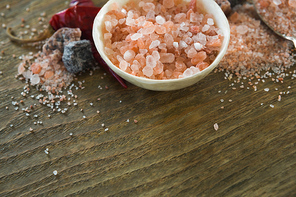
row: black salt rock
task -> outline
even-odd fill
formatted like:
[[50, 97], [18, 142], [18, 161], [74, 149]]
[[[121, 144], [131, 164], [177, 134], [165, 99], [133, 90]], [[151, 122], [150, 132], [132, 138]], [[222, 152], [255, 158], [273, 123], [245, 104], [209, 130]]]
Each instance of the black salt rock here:
[[71, 42], [75, 41], [79, 41], [82, 33], [80, 29], [78, 28], [66, 28], [66, 27], [58, 30], [53, 34], [43, 46], [43, 52], [45, 55], [49, 55], [53, 53], [53, 52], [57, 50], [61, 53], [63, 53], [64, 47], [66, 45]]
[[77, 73], [93, 66], [94, 66], [95, 62], [91, 49], [91, 46], [90, 41], [86, 40], [82, 40], [78, 41], [74, 41], [64, 46], [64, 54], [63, 52], [62, 60], [66, 69], [71, 73]]

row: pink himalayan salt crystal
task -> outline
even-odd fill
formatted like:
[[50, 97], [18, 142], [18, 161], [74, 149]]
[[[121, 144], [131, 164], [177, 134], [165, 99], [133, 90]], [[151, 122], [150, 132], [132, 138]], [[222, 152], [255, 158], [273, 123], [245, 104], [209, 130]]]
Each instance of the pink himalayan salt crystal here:
[[118, 23], [119, 21], [119, 24], [123, 24], [126, 20], [124, 17], [123, 19], [119, 19]]
[[193, 58], [197, 53], [195, 49], [193, 48], [192, 48], [188, 50], [187, 54], [188, 58]]
[[168, 31], [167, 30], [164, 26], [156, 25], [155, 26], [155, 32], [158, 34], [164, 34]]
[[21, 74], [25, 72], [26, 70], [24, 66], [25, 66], [25, 63], [20, 63], [18, 69], [18, 74]]
[[104, 35], [104, 39], [111, 39], [112, 38], [112, 34], [110, 33], [105, 33]]
[[165, 18], [159, 15], [158, 16], [157, 15], [155, 19], [157, 23], [161, 25], [165, 23], [166, 22]]
[[278, 5], [282, 4], [282, 1], [280, 0], [274, 0], [272, 1], [275, 5], [279, 6]]
[[105, 21], [105, 29], [109, 32], [111, 32], [112, 28], [112, 23], [109, 21]]
[[296, 8], [296, 0], [289, 0], [288, 2], [289, 6], [292, 6], [290, 7]]
[[207, 24], [212, 26], [213, 24], [214, 26], [214, 20], [212, 18], [208, 18], [207, 20]]
[[147, 66], [145, 66], [142, 71], [145, 76], [150, 77], [153, 75], [153, 67]]
[[181, 40], [179, 44], [180, 48], [187, 48], [188, 47], [187, 43], [182, 40]]
[[184, 13], [179, 13], [175, 15], [174, 19], [177, 23], [181, 23], [186, 21], [187, 19], [186, 18], [186, 14]]
[[175, 64], [175, 66], [177, 71], [184, 72], [187, 68], [187, 67], [184, 62], [179, 60], [180, 61], [176, 61]]
[[207, 41], [206, 35], [200, 32], [201, 33], [199, 33], [196, 35], [192, 37], [192, 38], [194, 42], [198, 42], [202, 44], [203, 45], [205, 45]]
[[131, 66], [132, 71], [135, 71], [133, 72], [138, 73], [139, 72], [141, 67], [140, 63], [136, 60], [134, 60], [132, 65]]
[[154, 68], [156, 66], [156, 62], [155, 58], [151, 55], [147, 55], [146, 60], [146, 68], [147, 66], [150, 67]]
[[165, 34], [164, 36], [164, 40], [167, 46], [169, 47], [173, 45], [174, 39], [172, 35], [170, 34]]
[[145, 35], [150, 34], [152, 34], [155, 30], [155, 25], [152, 25], [148, 27], [143, 27], [145, 28], [141, 29], [141, 33]]
[[150, 39], [153, 41], [154, 41], [159, 39], [159, 35], [155, 34], [157, 33], [153, 33], [150, 35]]
[[173, 74], [172, 71], [171, 71], [167, 69], [167, 70], [164, 71], [165, 76], [168, 78], [170, 78], [172, 75]]
[[166, 45], [167, 47], [166, 43], [162, 43], [157, 47], [160, 49], [166, 49]]
[[210, 26], [206, 24], [207, 25], [204, 25], [203, 29], [202, 27], [202, 32], [205, 32], [209, 30], [210, 28]]
[[155, 10], [155, 5], [152, 3], [147, 2], [149, 3], [144, 3], [142, 7], [142, 9], [146, 12], [148, 12], [152, 10]]
[[107, 47], [105, 47], [105, 52], [109, 57], [109, 55], [113, 55], [114, 53], [115, 52], [111, 49]]
[[174, 7], [175, 3], [174, 5], [174, 0], [163, 0], [163, 6], [166, 8], [170, 8]]
[[163, 72], [164, 66], [160, 61], [157, 61], [156, 67], [153, 68], [155, 69], [153, 69], [156, 75], [159, 74], [161, 74]]
[[159, 60], [160, 58], [160, 56], [158, 51], [154, 51], [152, 52], [152, 56], [153, 56], [155, 60]]
[[36, 85], [40, 83], [40, 78], [38, 74], [35, 74], [31, 75], [30, 79], [31, 85]]
[[152, 41], [149, 47], [149, 49], [155, 48], [159, 46], [160, 42], [159, 40], [156, 40]]
[[123, 58], [128, 62], [132, 60], [132, 58], [133, 60], [135, 56], [135, 52], [132, 50], [127, 50], [124, 54]]
[[188, 37], [184, 39], [184, 42], [189, 45], [193, 42], [192, 38]]
[[247, 33], [249, 29], [248, 26], [244, 25], [240, 25], [236, 27], [236, 29], [237, 33], [242, 34], [242, 35]]
[[143, 35], [139, 33], [136, 33], [131, 36], [131, 40], [137, 40], [143, 36]]
[[185, 70], [183, 74], [184, 77], [188, 77], [193, 75], [193, 71], [192, 70], [188, 68], [188, 69]]
[[129, 65], [129, 63], [124, 60], [122, 60], [119, 65], [119, 68], [124, 71], [126, 71], [128, 69]]
[[200, 70], [198, 67], [191, 66], [191, 67], [186, 69], [183, 73], [182, 77], [189, 77], [201, 71]]
[[150, 10], [146, 15], [146, 20], [155, 20], [155, 12], [152, 10]]
[[177, 42], [173, 42], [173, 45], [177, 50], [179, 46], [179, 43]]
[[202, 44], [198, 43], [194, 43], [194, 48], [198, 51], [202, 50], [204, 46]]
[[163, 63], [173, 63], [175, 59], [175, 55], [171, 53], [160, 53], [160, 61]]
[[146, 49], [139, 49], [140, 54], [146, 55], [145, 54], [149, 51]]
[[182, 22], [180, 25], [180, 30], [187, 32], [189, 29], [189, 27], [184, 23], [186, 22]]
[[199, 63], [202, 62], [206, 59], [207, 55], [206, 52], [202, 51], [201, 51], [196, 54], [194, 56], [191, 60], [191, 62], [194, 66], [195, 65]]

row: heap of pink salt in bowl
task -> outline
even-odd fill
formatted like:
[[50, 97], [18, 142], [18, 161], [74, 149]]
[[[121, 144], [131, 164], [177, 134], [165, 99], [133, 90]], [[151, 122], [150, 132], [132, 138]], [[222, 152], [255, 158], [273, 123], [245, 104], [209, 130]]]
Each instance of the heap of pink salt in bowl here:
[[177, 79], [191, 76], [201, 71], [209, 66], [214, 60], [219, 52], [223, 39], [222, 31], [216, 26], [213, 16], [204, 12], [203, 7], [197, 8], [196, 1], [186, 2], [178, 0], [162, 0], [158, 1], [152, 0], [144, 0], [142, 1], [131, 1], [122, 7], [120, 7], [116, 4], [112, 4], [111, 10], [105, 15], [104, 22], [105, 26], [103, 30], [104, 39], [105, 53], [113, 64], [122, 70], [135, 76], [161, 80], [166, 79]]

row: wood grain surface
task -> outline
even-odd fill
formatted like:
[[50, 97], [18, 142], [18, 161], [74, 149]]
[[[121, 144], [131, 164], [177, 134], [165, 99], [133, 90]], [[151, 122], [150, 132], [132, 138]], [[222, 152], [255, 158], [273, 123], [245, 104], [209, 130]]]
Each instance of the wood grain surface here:
[[[41, 93], [33, 89], [25, 98], [21, 94], [26, 83], [15, 78], [20, 61], [18, 57], [31, 51], [36, 54], [37, 49], [25, 47], [10, 42], [2, 25], [0, 29], [0, 51], [4, 51], [0, 60], [0, 99], [0, 196], [217, 196], [296, 196], [296, 123], [295, 80], [291, 78], [291, 74], [281, 83], [276, 83], [269, 79], [258, 81], [256, 92], [249, 83], [249, 78], [236, 83], [235, 79], [227, 80], [223, 72], [214, 72], [195, 85], [181, 90], [169, 92], [153, 92], [128, 84], [128, 89], [123, 89], [111, 76], [101, 69], [94, 71], [91, 76], [89, 71], [77, 76], [78, 81], [85, 81], [83, 90], [75, 90], [77, 106], [62, 104], [62, 108], [69, 108], [65, 114], [54, 112], [30, 96]], [[5, 13], [0, 18], [1, 24], [20, 30], [21, 18], [25, 19], [25, 24], [35, 28], [42, 29], [37, 19], [43, 11], [47, 14], [45, 24], [53, 14], [67, 7], [69, 3], [62, 0], [1, 0], [0, 13]], [[33, 105], [33, 109], [28, 117], [21, 109]], [[101, 6], [106, 2], [95, 0], [96, 6]], [[13, 100], [19, 102], [18, 106], [11, 105]], [[282, 91], [282, 101], [276, 100]], [[215, 123], [220, 127], [217, 131], [213, 128]], [[253, 86], [258, 80], [252, 79]], [[6, 9], [6, 4], [10, 4], [10, 9]], [[44, 153], [48, 147], [49, 154]], [[56, 169], [57, 175], [52, 174]]]

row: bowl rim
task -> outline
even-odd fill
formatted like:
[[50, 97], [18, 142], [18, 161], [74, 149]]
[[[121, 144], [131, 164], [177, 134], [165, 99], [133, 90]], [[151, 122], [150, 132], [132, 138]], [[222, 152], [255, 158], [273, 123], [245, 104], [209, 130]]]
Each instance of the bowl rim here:
[[[122, 70], [118, 67], [114, 65], [105, 53], [105, 50], [99, 50], [98, 42], [103, 41], [98, 37], [103, 35], [98, 29], [98, 22], [103, 23], [104, 15], [110, 10], [109, 8], [113, 2], [117, 2], [118, 4], [118, 0], [109, 0], [101, 9], [96, 16], [93, 23], [93, 27], [92, 34], [96, 48], [99, 53], [103, 59], [112, 70], [117, 73], [118, 72], [129, 77], [133, 78], [138, 81], [157, 83], [175, 82], [179, 82], [189, 80], [195, 78], [204, 74], [208, 75], [219, 63], [226, 53], [230, 39], [230, 29], [228, 21], [224, 13], [218, 4], [213, 0], [196, 0], [196, 4], [202, 3], [205, 8], [205, 1], [207, 3], [211, 2], [211, 7], [215, 7], [215, 9], [218, 9], [220, 13], [217, 15], [212, 13], [214, 17], [215, 25], [218, 26], [223, 32], [223, 41], [219, 52], [214, 61], [205, 69], [190, 76], [176, 79], [151, 79], [149, 78], [136, 76]], [[133, 0], [120, 0], [120, 7], [128, 2]], [[207, 8], [205, 9], [205, 13], [211, 13]], [[223, 29], [221, 28], [222, 22], [225, 27]], [[190, 2], [190, 0], [182, 0], [185, 1]], [[105, 43], [102, 43], [103, 48]], [[134, 0], [136, 2], [141, 0]], [[219, 18], [217, 18], [219, 14]]]

